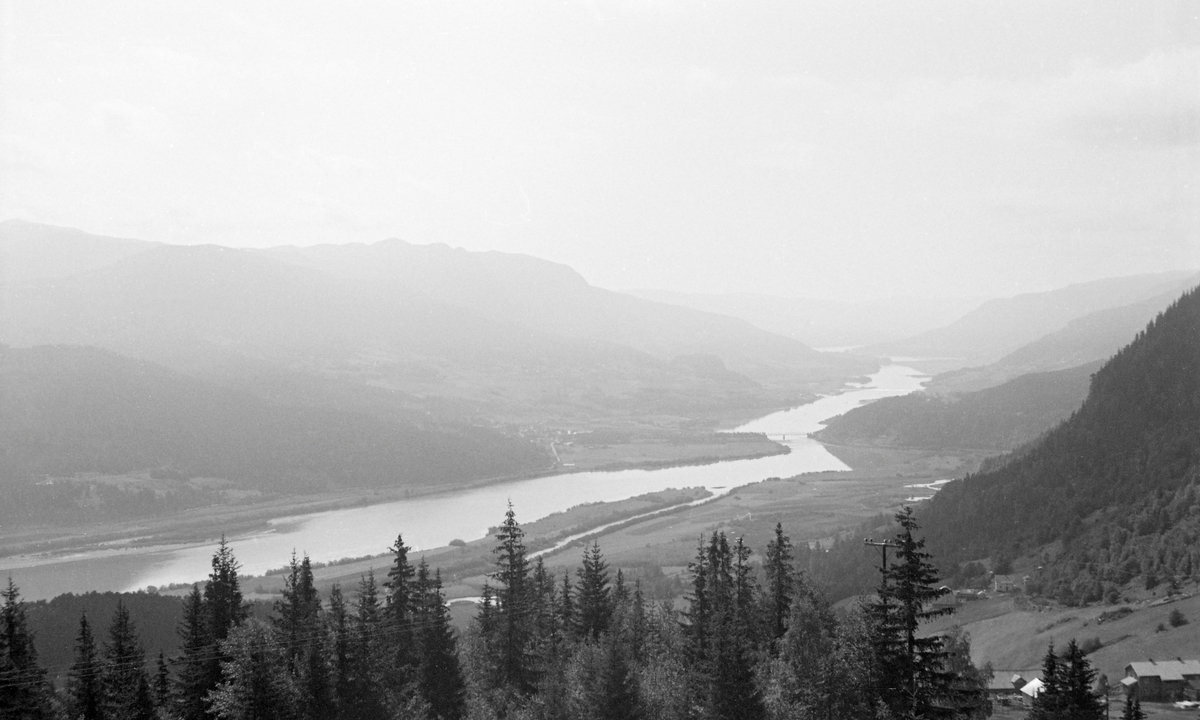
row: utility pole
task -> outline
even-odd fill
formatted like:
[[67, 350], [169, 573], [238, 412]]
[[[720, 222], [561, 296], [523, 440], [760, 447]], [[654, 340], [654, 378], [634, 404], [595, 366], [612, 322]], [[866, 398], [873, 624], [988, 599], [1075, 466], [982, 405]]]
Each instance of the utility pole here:
[[872, 538], [866, 538], [863, 545], [879, 547], [882, 553], [881, 570], [886, 573], [887, 567], [887, 548], [898, 548], [903, 547], [896, 541], [891, 539], [880, 541], [876, 541]]

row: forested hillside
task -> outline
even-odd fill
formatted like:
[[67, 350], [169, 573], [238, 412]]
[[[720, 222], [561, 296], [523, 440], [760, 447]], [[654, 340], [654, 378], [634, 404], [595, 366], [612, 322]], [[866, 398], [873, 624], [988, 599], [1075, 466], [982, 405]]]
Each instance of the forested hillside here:
[[1162, 313], [1094, 375], [1088, 395], [1078, 412], [1032, 447], [998, 469], [950, 483], [931, 500], [927, 512], [930, 542], [948, 560], [969, 560], [1004, 551], [1015, 555], [1055, 541], [1063, 541], [1063, 551], [1036, 580], [1038, 590], [1060, 594], [1069, 601], [1097, 599], [1111, 587], [1141, 575], [1149, 586], [1162, 577], [1200, 574], [1200, 409], [1200, 289], [1192, 289]]
[[[234, 551], [222, 541], [213, 559], [211, 576], [181, 601], [151, 596], [71, 596], [29, 608], [10, 581], [0, 613], [0, 716], [33, 720], [84, 718], [259, 720], [463, 720], [467, 718], [733, 720], [821, 716], [830, 720], [886, 720], [897, 717], [985, 718], [987, 674], [971, 664], [969, 638], [957, 632], [928, 637], [917, 632], [922, 623], [950, 611], [928, 606], [944, 593], [910, 508], [896, 514], [893, 563], [878, 579], [877, 598], [850, 612], [837, 612], [795, 560], [792, 544], [780, 525], [759, 556], [741, 540], [717, 531], [699, 539], [689, 572], [685, 609], [645, 601], [639, 580], [609, 566], [597, 543], [585, 549], [580, 566], [558, 578], [527, 554], [522, 529], [511, 507], [495, 533], [495, 565], [469, 628], [461, 635], [450, 626], [440, 571], [410, 558], [411, 550], [399, 535], [393, 545], [386, 578], [365, 574], [354, 590], [318, 592], [308, 557], [291, 557], [283, 590], [268, 616], [255, 617], [244, 601]], [[156, 655], [165, 630], [175, 613], [178, 645]], [[48, 621], [57, 624], [47, 639], [34, 636]], [[47, 675], [67, 677], [56, 690]]]
[[961, 449], [1008, 450], [1037, 437], [1076, 410], [1086, 396], [1092, 372], [1100, 366], [1096, 363], [1060, 371], [1025, 375], [996, 387], [976, 392], [950, 395], [921, 392], [893, 398], [885, 398], [852, 410], [829, 421], [824, 429], [814, 435], [818, 440], [840, 444], [864, 444], [937, 450]]
[[[436, 423], [391, 409], [385, 412], [276, 404], [146, 362], [133, 360], [97, 348], [50, 346], [21, 349], [0, 347], [0, 484], [6, 501], [0, 505], [0, 523], [11, 524], [37, 519], [63, 522], [131, 517], [215, 502], [212, 483], [191, 483], [192, 478], [220, 478], [238, 488], [269, 492], [434, 485], [548, 469], [553, 460], [545, 449], [523, 438], [465, 424]], [[130, 480], [118, 486], [94, 476], [144, 473], [143, 481]]]

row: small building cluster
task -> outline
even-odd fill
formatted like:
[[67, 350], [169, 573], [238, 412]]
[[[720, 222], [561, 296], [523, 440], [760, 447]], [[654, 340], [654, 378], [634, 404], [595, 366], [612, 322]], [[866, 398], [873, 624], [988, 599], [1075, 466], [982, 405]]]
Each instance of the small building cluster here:
[[1042, 688], [1041, 669], [1030, 669], [1028, 670], [995, 670], [988, 688], [989, 694], [1002, 704], [1026, 703], [1036, 697]]
[[1174, 660], [1158, 661], [1151, 659], [1140, 662], [1131, 662], [1125, 669], [1125, 677], [1121, 683], [1126, 694], [1136, 694], [1139, 700], [1153, 702], [1167, 702], [1200, 698], [1200, 660], [1178, 658]]

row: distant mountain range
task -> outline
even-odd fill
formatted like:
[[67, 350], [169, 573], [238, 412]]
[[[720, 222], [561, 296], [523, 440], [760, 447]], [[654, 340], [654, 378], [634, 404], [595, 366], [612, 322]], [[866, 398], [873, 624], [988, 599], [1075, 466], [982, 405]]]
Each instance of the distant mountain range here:
[[[1159, 303], [1142, 322], [1146, 320], [1185, 290], [1200, 282], [1200, 275], [1194, 271], [1177, 272], [1114, 278], [1073, 285], [1047, 292], [1026, 294], [1004, 299], [989, 300], [950, 324], [906, 339], [860, 348], [858, 352], [894, 357], [933, 359], [922, 366], [938, 371], [987, 365], [1000, 361], [1016, 351], [1049, 335], [1064, 331], [1072, 322], [1105, 310], [1146, 303]], [[1001, 376], [989, 384], [995, 384], [1020, 373], [1059, 369], [1103, 358], [1112, 352], [1105, 343], [1094, 343], [1091, 352], [1086, 351], [1078, 337], [1078, 328], [1055, 340], [1047, 340], [1040, 350], [1031, 351], [1020, 363], [1021, 370]], [[1126, 325], [1110, 330], [1104, 328], [1104, 317], [1097, 316], [1090, 333], [1110, 338], [1121, 335]], [[1077, 344], [1073, 352], [1056, 349], [1059, 344]], [[1040, 354], [1041, 362], [1033, 362], [1034, 356]]]
[[638, 297], [743, 319], [765, 330], [796, 339], [814, 347], [855, 347], [900, 340], [950, 323], [979, 305], [981, 298], [893, 298], [855, 302], [793, 297], [779, 297], [752, 293], [714, 294], [685, 293], [650, 289], [633, 289], [626, 293]]
[[1193, 275], [1163, 293], [1135, 303], [1096, 311], [1072, 320], [1063, 327], [1009, 353], [995, 362], [981, 367], [964, 368], [939, 375], [927, 386], [930, 391], [938, 393], [969, 391], [993, 386], [1026, 373], [1064, 369], [1109, 358], [1125, 345], [1149, 322], [1179, 297], [1183, 291], [1200, 283], [1200, 275]]
[[999, 553], [1011, 557], [1037, 550], [1042, 570], [1033, 580], [1037, 590], [1071, 603], [1096, 601], [1133, 578], [1142, 577], [1148, 588], [1172, 578], [1200, 576], [1200, 438], [1200, 288], [1194, 288], [1175, 301], [1094, 374], [1087, 397], [1077, 412], [1041, 439], [985, 472], [950, 483], [930, 501], [923, 520], [932, 550], [949, 562], [976, 559]]
[[819, 353], [796, 341], [755, 328], [744, 321], [643, 300], [592, 287], [570, 268], [524, 256], [456, 250], [443, 245], [415, 246], [401, 241], [248, 251], [214, 246], [178, 246], [85, 235], [77, 231], [9, 221], [0, 224], [3, 294], [0, 300], [0, 341], [12, 345], [75, 344], [96, 346], [200, 376], [238, 383], [256, 374], [290, 372], [292, 385], [310, 377], [338, 379], [408, 395], [411, 410], [524, 423], [566, 423], [659, 415], [701, 417], [735, 408], [773, 408], [872, 371], [875, 361]]

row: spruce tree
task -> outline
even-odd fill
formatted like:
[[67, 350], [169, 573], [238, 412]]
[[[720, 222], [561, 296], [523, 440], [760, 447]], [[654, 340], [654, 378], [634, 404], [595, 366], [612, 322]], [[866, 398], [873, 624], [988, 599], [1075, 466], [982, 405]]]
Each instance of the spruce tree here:
[[109, 632], [109, 639], [105, 646], [102, 679], [104, 690], [103, 712], [106, 720], [152, 720], [155, 714], [149, 679], [145, 665], [145, 653], [128, 609], [119, 599]]
[[603, 644], [603, 657], [593, 705], [597, 717], [607, 720], [640, 720], [645, 717], [638, 694], [638, 688], [633, 666], [622, 644], [614, 633], [606, 637]]
[[598, 639], [608, 628], [612, 612], [607, 564], [603, 559], [598, 543], [594, 541], [590, 549], [585, 549], [581, 567], [577, 572], [579, 583], [577, 596], [578, 612], [578, 635], [585, 638]]
[[353, 631], [349, 661], [351, 690], [348, 701], [343, 703], [346, 716], [351, 718], [384, 716], [386, 706], [383, 693], [383, 679], [385, 675], [384, 653], [380, 650], [383, 640], [381, 636], [385, 630], [382, 623], [383, 613], [378, 596], [378, 590], [373, 571], [369, 570], [360, 580], [353, 621]]
[[212, 640], [211, 625], [199, 587], [193, 584], [191, 591], [184, 601], [182, 617], [176, 631], [181, 641], [181, 656], [174, 661], [177, 666], [175, 699], [176, 709], [182, 720], [204, 720], [207, 716], [206, 694], [220, 681], [220, 676], [212, 674], [213, 657], [220, 658], [219, 649]]
[[295, 720], [309, 714], [301, 706], [304, 693], [298, 686], [290, 670], [287, 656], [281, 649], [283, 639], [278, 630], [266, 623], [256, 620], [250, 620], [233, 629], [221, 646], [222, 654], [229, 659], [222, 666], [222, 680], [209, 696], [212, 715], [219, 720]]
[[534, 618], [534, 628], [535, 642], [540, 645], [551, 641], [557, 632], [558, 609], [556, 603], [555, 583], [553, 578], [547, 570], [544, 564], [543, 558], [539, 556], [535, 562], [532, 577], [532, 585], [535, 605]]
[[75, 647], [75, 658], [68, 675], [68, 710], [73, 720], [104, 720], [103, 707], [104, 692], [101, 682], [101, 665], [93, 635], [86, 614], [82, 613], [80, 619], [80, 626]]
[[1121, 717], [1121, 720], [1146, 720], [1146, 715], [1140, 706], [1140, 702], [1135, 692], [1126, 696]]
[[1056, 720], [1061, 717], [1065, 706], [1065, 694], [1064, 673], [1058, 657], [1055, 652], [1051, 642], [1043, 659], [1041, 682], [1042, 686], [1033, 701], [1028, 720]]
[[51, 691], [47, 682], [45, 670], [39, 665], [33, 635], [28, 628], [24, 603], [20, 599], [19, 592], [10, 576], [6, 589], [0, 594], [3, 598], [3, 604], [0, 608], [0, 717], [16, 720], [38, 720], [52, 717]]
[[[198, 690], [200, 700], [222, 680], [221, 663], [229, 658], [220, 652], [220, 642], [226, 638], [231, 630], [245, 621], [247, 612], [241, 591], [238, 574], [239, 566], [223, 534], [211, 561], [211, 571], [203, 592], [203, 606], [208, 625], [202, 655], [206, 658], [203, 679]], [[197, 700], [194, 696], [185, 699], [185, 718], [203, 716], [191, 714], [196, 712]]]
[[699, 541], [695, 558], [688, 567], [691, 578], [692, 589], [687, 597], [688, 609], [683, 612], [685, 635], [688, 641], [689, 658], [695, 666], [704, 663], [707, 658], [709, 627], [713, 610], [710, 589], [710, 575], [709, 556], [702, 535]]
[[276, 602], [275, 626], [284, 645], [289, 671], [300, 693], [300, 705], [306, 716], [316, 719], [328, 717], [332, 711], [333, 703], [332, 690], [327, 666], [324, 661], [325, 649], [320, 597], [316, 589], [309, 558], [306, 553], [298, 563], [293, 552], [289, 574], [285, 581], [281, 599]]
[[529, 611], [531, 598], [529, 567], [523, 540], [524, 533], [515, 519], [515, 513], [510, 503], [503, 522], [496, 536], [497, 546], [492, 550], [496, 557], [497, 570], [489, 576], [501, 585], [496, 591], [497, 604], [495, 618], [494, 641], [490, 643], [496, 650], [497, 671], [501, 682], [521, 693], [527, 693], [533, 689], [535, 681], [529, 656], [532, 637]]
[[231, 629], [245, 621], [247, 613], [240, 587], [238, 572], [240, 567], [223, 534], [211, 562], [212, 569], [204, 591], [204, 599], [209, 621], [209, 634], [212, 642], [218, 642], [226, 638]]
[[618, 567], [612, 589], [612, 604], [614, 609], [619, 608], [626, 604], [630, 598], [629, 589], [624, 577], [622, 569]]
[[156, 669], [153, 686], [155, 707], [170, 709], [172, 697], [171, 692], [171, 683], [170, 672], [165, 658], [165, 654], [160, 650], [157, 660]]
[[1065, 663], [1063, 678], [1063, 701], [1071, 720], [1099, 720], [1105, 716], [1105, 708], [1098, 694], [1094, 691], [1096, 672], [1073, 638], [1068, 643], [1064, 659]]
[[450, 624], [449, 614], [442, 592], [442, 583], [439, 569], [435, 575], [427, 593], [423, 597], [419, 638], [419, 657], [418, 682], [421, 695], [436, 720], [460, 720], [465, 714], [465, 683], [459, 662], [454, 631]]
[[781, 523], [777, 523], [773, 540], [767, 546], [765, 562], [765, 570], [767, 587], [768, 617], [771, 637], [777, 641], [782, 638], [787, 628], [787, 622], [790, 612], [795, 573], [793, 562], [792, 544], [789, 537], [784, 534]]
[[565, 569], [558, 599], [557, 611], [558, 615], [558, 625], [563, 631], [564, 635], [570, 635], [577, 621], [577, 614], [574, 597], [574, 592], [570, 580], [570, 571]]
[[330, 589], [327, 619], [328, 631], [331, 637], [330, 650], [331, 679], [334, 702], [338, 709], [338, 717], [343, 716], [346, 706], [351, 700], [353, 689], [351, 684], [352, 672], [351, 664], [353, 633], [345, 600], [339, 585], [335, 583]]
[[402, 535], [398, 535], [396, 541], [389, 549], [393, 554], [392, 563], [385, 582], [385, 623], [387, 630], [385, 645], [390, 648], [389, 659], [392, 665], [389, 684], [393, 692], [401, 692], [409, 678], [411, 666], [416, 662], [413, 653], [412, 618], [416, 602], [416, 589], [414, 585], [415, 569], [408, 559], [409, 548], [403, 541]]
[[922, 622], [950, 613], [953, 609], [925, 609], [947, 591], [939, 588], [937, 570], [929, 561], [931, 556], [923, 550], [925, 540], [915, 538], [913, 532], [920, 528], [907, 505], [895, 516], [900, 529], [892, 544], [895, 549], [894, 564], [883, 570], [878, 600], [872, 605], [876, 622], [876, 658], [883, 677], [883, 700], [897, 716], [941, 717], [952, 715], [954, 702], [949, 701], [953, 676], [944, 669], [945, 653], [941, 636], [921, 636], [918, 631]]

